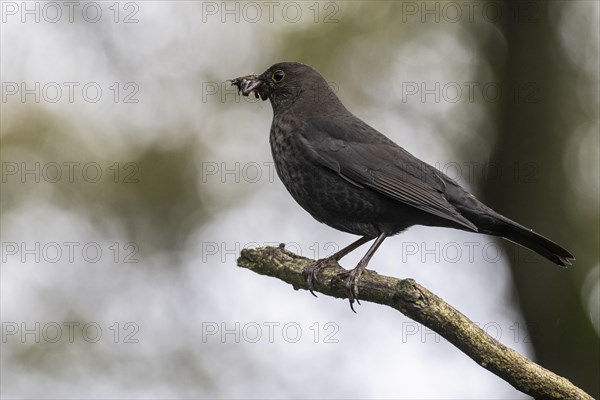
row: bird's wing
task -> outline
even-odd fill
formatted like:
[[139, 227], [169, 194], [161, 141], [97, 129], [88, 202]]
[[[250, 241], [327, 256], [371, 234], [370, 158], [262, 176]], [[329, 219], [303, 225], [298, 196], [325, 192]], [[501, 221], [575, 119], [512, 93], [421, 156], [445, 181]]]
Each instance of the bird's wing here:
[[477, 227], [464, 217], [450, 204], [445, 196], [446, 185], [439, 171], [418, 159], [377, 131], [350, 114], [347, 118], [314, 118], [307, 120], [304, 129], [300, 129], [300, 140], [306, 147], [308, 154], [324, 166], [336, 172], [345, 179], [359, 186], [365, 186], [391, 198], [463, 226], [470, 230], [477, 231]]

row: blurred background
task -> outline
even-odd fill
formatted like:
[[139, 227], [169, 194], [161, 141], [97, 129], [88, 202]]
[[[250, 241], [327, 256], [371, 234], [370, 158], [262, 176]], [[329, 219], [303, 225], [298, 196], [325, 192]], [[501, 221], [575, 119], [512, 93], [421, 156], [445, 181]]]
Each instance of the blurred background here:
[[[600, 313], [598, 51], [599, 3], [591, 1], [515, 2], [422, 2], [418, 1], [286, 2], [139, 1], [127, 2], [2, 2], [1, 38], [1, 262], [1, 395], [5, 398], [527, 398], [430, 331], [394, 311], [363, 302], [354, 315], [346, 302], [291, 289], [284, 283], [235, 267], [240, 248], [286, 243], [288, 249], [310, 258], [325, 257], [356, 239], [317, 223], [293, 201], [275, 174], [268, 141], [272, 112], [269, 103], [240, 97], [224, 80], [264, 70], [277, 61], [300, 61], [319, 69], [351, 111], [414, 154], [456, 179], [494, 209], [565, 246], [578, 259], [565, 270], [510, 242], [448, 229], [415, 227], [385, 242], [370, 264], [381, 274], [414, 278], [471, 318], [494, 337], [598, 397]], [[353, 268], [367, 247], [343, 259], [342, 265]]]

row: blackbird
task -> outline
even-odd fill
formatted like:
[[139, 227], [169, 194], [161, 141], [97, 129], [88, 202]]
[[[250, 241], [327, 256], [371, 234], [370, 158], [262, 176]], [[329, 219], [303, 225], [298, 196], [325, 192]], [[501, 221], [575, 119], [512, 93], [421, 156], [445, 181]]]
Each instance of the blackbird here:
[[259, 76], [254, 74], [230, 80], [244, 96], [254, 95], [263, 100], [269, 99], [274, 110], [270, 134], [271, 150], [278, 176], [294, 199], [317, 220], [338, 230], [361, 236], [358, 240], [329, 257], [319, 260], [304, 271], [311, 294], [319, 270], [340, 259], [364, 243], [376, 239], [356, 267], [345, 274], [351, 309], [358, 298], [358, 283], [371, 258], [386, 237], [397, 234], [414, 225], [445, 227], [503, 237], [531, 249], [559, 266], [567, 266], [574, 257], [570, 252], [548, 239], [490, 209], [445, 174], [417, 158], [348, 111], [319, 72], [307, 65], [294, 62], [276, 63]]

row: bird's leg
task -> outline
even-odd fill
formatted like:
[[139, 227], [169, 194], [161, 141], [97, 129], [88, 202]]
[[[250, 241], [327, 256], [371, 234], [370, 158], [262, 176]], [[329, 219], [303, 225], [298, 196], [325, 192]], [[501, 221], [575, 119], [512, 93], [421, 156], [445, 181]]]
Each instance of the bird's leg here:
[[318, 282], [317, 273], [321, 270], [331, 265], [331, 263], [336, 263], [343, 257], [363, 244], [373, 239], [372, 237], [367, 237], [365, 236], [352, 243], [346, 247], [342, 249], [330, 256], [322, 259], [317, 260], [315, 263], [305, 268], [303, 272], [306, 278], [306, 280], [309, 290], [313, 296], [317, 297], [313, 291], [313, 281]]
[[350, 306], [353, 312], [356, 312], [353, 307], [355, 299], [359, 305], [360, 303], [358, 300], [358, 284], [360, 277], [365, 270], [370, 260], [378, 248], [383, 242], [388, 235], [388, 233], [384, 232], [377, 237], [375, 241], [364, 256], [353, 270], [346, 272], [340, 275], [348, 275], [346, 282], [346, 286], [348, 290], [348, 297], [350, 302]]

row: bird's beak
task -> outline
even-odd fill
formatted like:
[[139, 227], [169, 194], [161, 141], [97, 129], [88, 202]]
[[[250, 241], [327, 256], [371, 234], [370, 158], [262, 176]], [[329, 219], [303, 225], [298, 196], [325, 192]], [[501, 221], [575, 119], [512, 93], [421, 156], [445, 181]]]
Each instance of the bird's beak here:
[[248, 96], [254, 94], [256, 98], [261, 98], [262, 100], [266, 100], [267, 96], [261, 89], [263, 85], [263, 81], [256, 75], [252, 74], [247, 76], [236, 78], [231, 80], [231, 84], [237, 87], [238, 91], [242, 93], [243, 96]]

